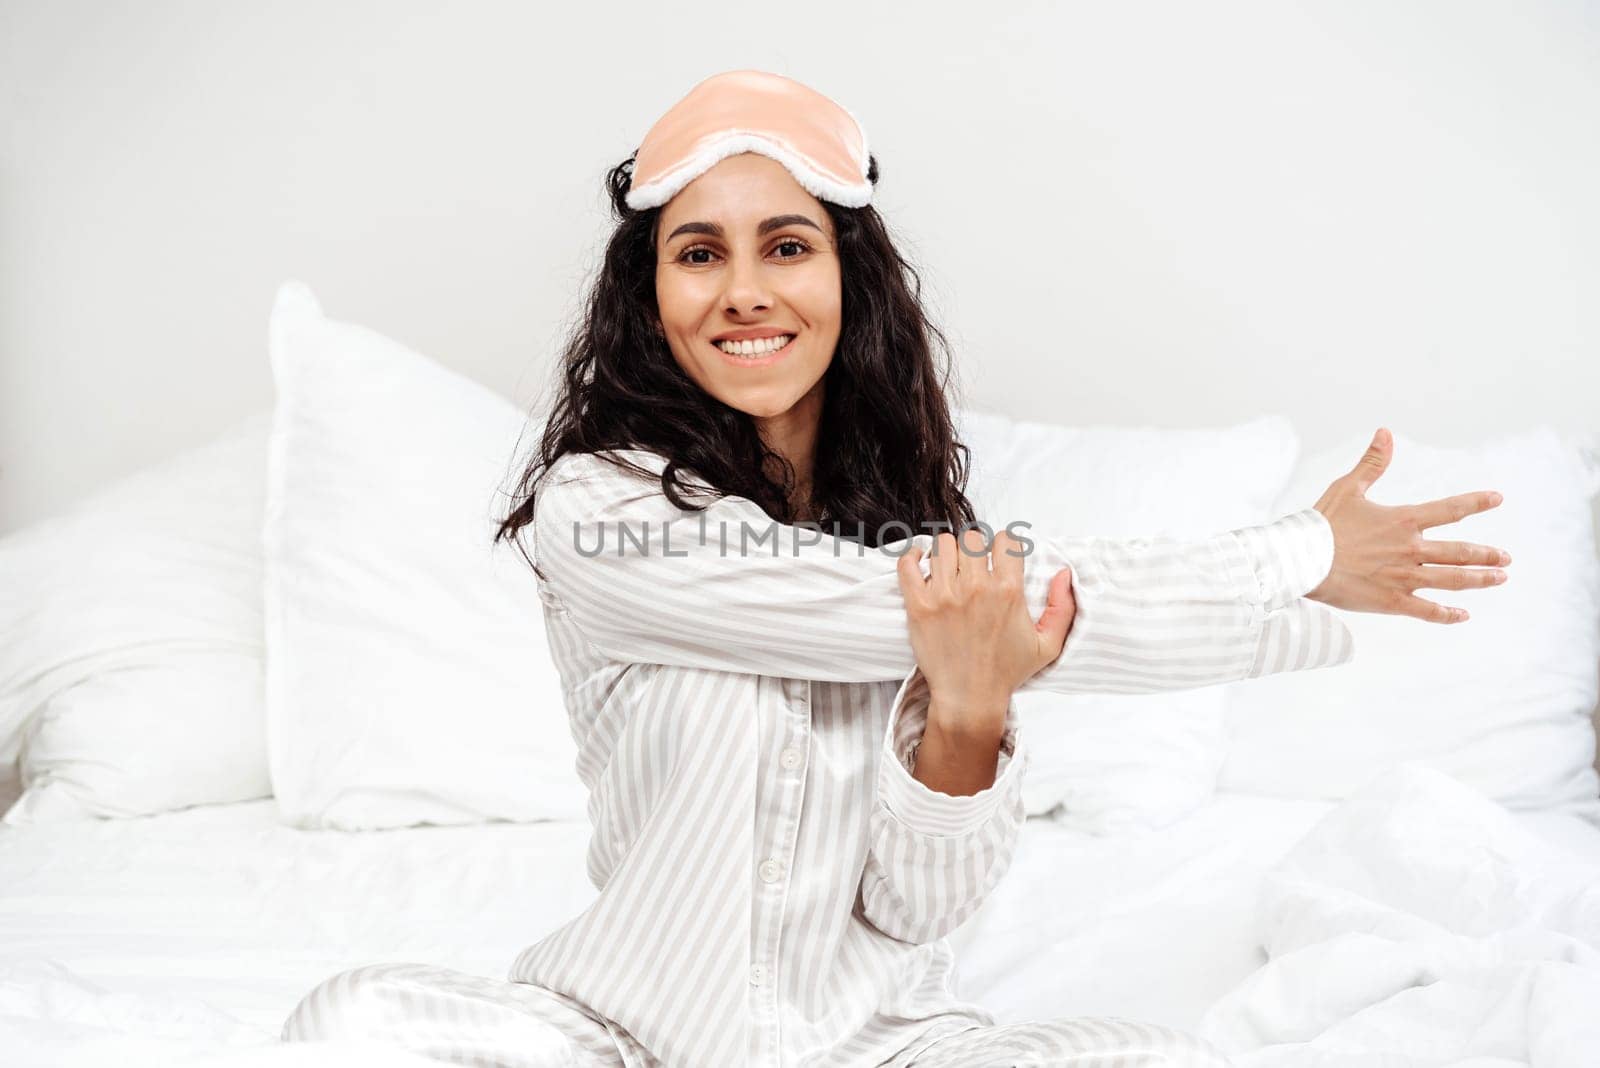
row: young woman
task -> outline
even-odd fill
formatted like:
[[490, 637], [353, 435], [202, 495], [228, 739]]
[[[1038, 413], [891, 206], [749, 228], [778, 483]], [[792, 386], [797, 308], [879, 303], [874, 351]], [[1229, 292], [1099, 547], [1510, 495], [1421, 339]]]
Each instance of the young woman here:
[[636, 155], [610, 172], [618, 223], [539, 445], [500, 538], [531, 528], [534, 564], [591, 804], [590, 877], [600, 892], [592, 907], [520, 954], [505, 981], [419, 964], [376, 964], [336, 975], [309, 994], [286, 1023], [285, 1038], [380, 1037], [457, 1064], [730, 1066], [1227, 1065], [1226, 1056], [1194, 1035], [1132, 1020], [1094, 1016], [1001, 1025], [983, 1008], [955, 997], [948, 933], [974, 912], [1005, 873], [1021, 827], [1026, 748], [1012, 698], [1017, 689], [1119, 693], [1185, 688], [1345, 662], [1351, 635], [1328, 606], [1455, 622], [1455, 612], [1414, 596], [1413, 589], [1488, 586], [1510, 558], [1487, 546], [1422, 540], [1420, 531], [1495, 506], [1488, 492], [1397, 508], [1364, 500], [1392, 451], [1386, 434], [1312, 506], [1275, 522], [1196, 540], [983, 536], [965, 494], [966, 450], [956, 439], [934, 346], [944, 341], [922, 311], [914, 275], [867, 201], [878, 172], [853, 115], [808, 87], [764, 72], [732, 71], [703, 81], [654, 126]]

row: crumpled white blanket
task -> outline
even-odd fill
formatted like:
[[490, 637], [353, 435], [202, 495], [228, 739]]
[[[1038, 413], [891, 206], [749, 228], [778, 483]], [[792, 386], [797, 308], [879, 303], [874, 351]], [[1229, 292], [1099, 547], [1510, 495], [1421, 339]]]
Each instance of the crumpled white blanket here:
[[90, 1065], [114, 1065], [120, 1068], [346, 1068], [367, 1065], [401, 1068], [437, 1068], [442, 1062], [407, 1052], [387, 1043], [352, 1041], [278, 1043], [275, 1037], [198, 1000], [105, 991], [53, 961], [31, 958], [0, 961], [0, 1064], [47, 1068], [78, 1068]]
[[1264, 879], [1257, 911], [1258, 935], [1269, 962], [1212, 1005], [1201, 1023], [1200, 1033], [1227, 1052], [1238, 1068], [1593, 1068], [1600, 1063], [1600, 857], [1573, 856], [1524, 831], [1503, 807], [1442, 773], [1407, 763], [1376, 777], [1317, 824]]

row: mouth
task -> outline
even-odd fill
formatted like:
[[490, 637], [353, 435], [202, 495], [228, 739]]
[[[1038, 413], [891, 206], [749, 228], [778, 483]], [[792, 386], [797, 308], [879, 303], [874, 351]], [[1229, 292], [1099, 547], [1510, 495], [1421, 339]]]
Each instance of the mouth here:
[[796, 335], [786, 334], [775, 338], [749, 342], [709, 342], [729, 364], [744, 367], [766, 366], [777, 362], [787, 356], [792, 350]]

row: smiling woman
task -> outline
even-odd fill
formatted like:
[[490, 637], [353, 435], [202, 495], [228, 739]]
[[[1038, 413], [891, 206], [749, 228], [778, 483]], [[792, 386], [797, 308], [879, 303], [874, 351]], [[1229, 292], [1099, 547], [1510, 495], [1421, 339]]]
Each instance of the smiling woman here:
[[[1152, 1024], [1095, 1016], [1000, 1025], [987, 1009], [957, 997], [949, 933], [973, 914], [1006, 873], [1023, 823], [1021, 784], [1029, 760], [1011, 695], [1029, 684], [1066, 692], [1145, 693], [1341, 663], [1352, 654], [1348, 631], [1307, 593], [1330, 589], [1352, 607], [1385, 592], [1369, 579], [1414, 549], [1410, 510], [1380, 509], [1361, 498], [1381, 464], [1342, 481], [1315, 508], [1201, 541], [1038, 538], [1040, 563], [1004, 534], [983, 545], [965, 489], [968, 455], [952, 431], [946, 343], [923, 310], [917, 278], [868, 200], [878, 174], [855, 118], [829, 98], [779, 75], [737, 70], [705, 80], [655, 125], [636, 154], [608, 175], [617, 221], [583, 321], [568, 346], [544, 432], [497, 538], [533, 534], [534, 565], [594, 823], [588, 866], [599, 900], [516, 956], [507, 982], [425, 965], [379, 965], [339, 974], [312, 991], [285, 1023], [285, 1038], [382, 1036], [438, 1058], [471, 1065], [824, 1065], [900, 1068], [1014, 1063], [1225, 1066], [1228, 1059], [1201, 1038]], [[731, 557], [693, 536], [694, 517], [795, 535]], [[577, 552], [581, 525], [624, 526], [646, 540], [628, 555]]]
[[[972, 913], [1007, 870], [1023, 815], [1020, 786], [1026, 763], [1011, 692], [1059, 656], [1054, 686], [1173, 686], [1147, 669], [1160, 648], [1117, 649], [1083, 630], [1072, 659], [1060, 656], [1074, 605], [1061, 559], [1025, 578], [1021, 554], [960, 556], [952, 533], [914, 539], [932, 558], [887, 549], [893, 531], [959, 530], [977, 519], [964, 491], [969, 457], [952, 430], [948, 345], [921, 305], [919, 280], [868, 199], [879, 175], [858, 122], [834, 101], [779, 75], [738, 70], [706, 79], [664, 116], [608, 180], [617, 220], [584, 320], [570, 341], [542, 438], [499, 536], [534, 533], [533, 556], [596, 821], [589, 866], [601, 900], [518, 956], [507, 983], [423, 965], [386, 965], [337, 976], [309, 995], [285, 1026], [286, 1038], [383, 1033], [434, 1056], [473, 1063], [651, 1065], [972, 1065], [1000, 1055], [1115, 1066], [1227, 1063], [1202, 1040], [1158, 1026], [1100, 1018], [1000, 1026], [985, 1009], [951, 995], [954, 961], [945, 935]], [[1246, 671], [1268, 645], [1332, 617], [1259, 611], [1258, 592], [1288, 600], [1312, 582], [1327, 533], [1309, 514], [1276, 532], [1305, 563], [1258, 582], [1259, 558], [1240, 542], [1236, 574], [1209, 544], [1124, 567], [1107, 558], [1106, 589], [1147, 600], [1171, 569], [1203, 569], [1217, 600], [1188, 609], [1223, 672]], [[809, 523], [855, 539], [821, 535], [792, 559], [669, 550], [621, 560], [568, 553], [571, 523], [599, 521], [643, 531], [696, 513], [740, 525]], [[1294, 668], [1335, 660], [1349, 650], [1331, 629], [1317, 657], [1296, 656]], [[1073, 560], [1097, 584], [1094, 551]], [[1101, 599], [1100, 617], [1116, 628], [1117, 610]]]

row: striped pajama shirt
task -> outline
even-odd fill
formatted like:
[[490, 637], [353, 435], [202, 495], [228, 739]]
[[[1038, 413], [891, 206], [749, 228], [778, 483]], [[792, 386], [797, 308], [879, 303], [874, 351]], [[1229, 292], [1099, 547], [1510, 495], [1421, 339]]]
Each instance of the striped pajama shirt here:
[[[713, 498], [704, 512], [679, 510], [649, 481], [586, 453], [563, 456], [542, 481], [532, 532], [551, 651], [560, 672], [593, 827], [586, 868], [600, 894], [585, 912], [520, 952], [503, 981], [420, 964], [374, 964], [334, 976], [307, 995], [285, 1024], [284, 1038], [381, 1037], [450, 1063], [510, 1066], [872, 1066], [876, 1068], [1042, 1064], [1128, 1068], [1149, 1065], [1226, 1066], [1227, 1058], [1197, 1036], [1112, 1016], [1007, 1024], [954, 994], [955, 962], [946, 935], [973, 913], [1007, 870], [1022, 823], [1027, 741], [1010, 706], [994, 785], [969, 797], [936, 793], [911, 777], [930, 695], [911, 651], [896, 563], [908, 542], [930, 552], [934, 534], [914, 531], [879, 548], [772, 521], [749, 499]], [[1353, 638], [1334, 612], [1303, 597], [1329, 573], [1334, 542], [1325, 518], [1311, 507], [1273, 522], [1197, 540], [1030, 536], [1023, 583], [1031, 614], [1042, 613], [1051, 576], [1070, 564], [1077, 612], [1061, 656], [1020, 687], [1069, 694], [1171, 691], [1347, 662]], [[619, 452], [655, 473], [665, 460], [644, 449]]]

